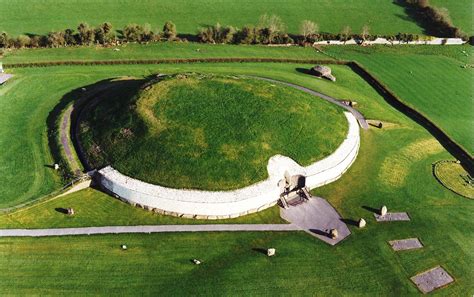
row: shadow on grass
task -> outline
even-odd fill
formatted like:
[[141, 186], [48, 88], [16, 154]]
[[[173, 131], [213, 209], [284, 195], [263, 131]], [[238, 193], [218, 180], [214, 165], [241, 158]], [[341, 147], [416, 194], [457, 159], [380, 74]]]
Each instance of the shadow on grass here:
[[379, 213], [379, 209], [374, 208], [372, 207], [366, 206], [362, 206], [362, 208], [369, 211], [370, 212], [378, 214]]
[[56, 211], [63, 214], [68, 214], [68, 210], [64, 208], [55, 208], [55, 212]]
[[107, 94], [112, 91], [117, 92], [117, 88], [127, 91], [135, 92], [147, 81], [151, 80], [152, 76], [142, 79], [117, 80], [116, 78], [102, 80], [95, 83], [77, 88], [63, 95], [58, 104], [49, 113], [46, 121], [48, 132], [48, 143], [54, 162], [60, 165], [59, 171], [63, 181], [69, 181], [81, 172], [74, 172], [69, 163], [68, 158], [73, 152], [62, 150], [65, 146], [65, 139], [61, 139], [61, 119], [63, 114], [67, 109], [70, 104], [73, 104], [71, 115], [70, 127], [68, 132], [73, 145], [71, 149], [75, 149], [78, 157], [86, 171], [94, 169], [89, 163], [76, 138], [76, 133], [81, 114], [86, 107], [91, 103], [100, 99], [107, 98]]
[[343, 222], [348, 225], [357, 226], [358, 226], [358, 221], [357, 221], [350, 219], [339, 219]]
[[252, 248], [253, 251], [266, 255], [267, 255], [267, 249], [263, 248]]

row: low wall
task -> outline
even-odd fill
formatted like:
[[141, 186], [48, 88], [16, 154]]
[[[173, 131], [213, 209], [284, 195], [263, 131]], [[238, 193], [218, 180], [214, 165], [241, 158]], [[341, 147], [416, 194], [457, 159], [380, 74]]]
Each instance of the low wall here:
[[334, 153], [327, 157], [306, 167], [302, 167], [288, 157], [278, 155], [271, 158], [267, 168], [269, 176], [266, 180], [247, 187], [232, 191], [205, 191], [168, 188], [143, 182], [124, 175], [109, 166], [98, 171], [97, 178], [99, 184], [106, 190], [127, 203], [163, 214], [200, 219], [217, 219], [232, 218], [262, 210], [276, 204], [279, 199], [280, 193], [278, 181], [284, 178], [284, 170], [289, 166], [296, 166], [307, 175], [307, 184], [310, 189], [329, 183], [339, 178], [351, 165], [356, 159], [360, 143], [359, 128], [356, 118], [350, 112], [344, 112], [349, 125], [349, 130], [346, 138]]

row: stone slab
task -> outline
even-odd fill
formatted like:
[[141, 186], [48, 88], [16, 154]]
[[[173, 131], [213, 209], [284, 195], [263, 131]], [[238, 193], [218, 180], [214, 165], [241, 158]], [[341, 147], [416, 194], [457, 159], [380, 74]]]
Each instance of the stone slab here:
[[400, 212], [396, 213], [388, 213], [383, 216], [382, 216], [378, 214], [374, 213], [374, 216], [377, 222], [397, 221], [410, 221], [410, 218], [406, 212]]
[[0, 85], [1, 85], [11, 78], [12, 76], [13, 78], [13, 75], [4, 73], [0, 73]]
[[389, 241], [389, 243], [394, 251], [398, 251], [407, 250], [418, 249], [423, 247], [422, 243], [420, 242], [418, 238], [411, 238], [407, 239]]
[[[281, 217], [294, 225], [298, 226], [303, 230], [325, 242], [331, 245], [337, 244], [351, 234], [349, 229], [335, 209], [325, 199], [317, 197], [311, 197], [308, 201], [291, 206], [287, 209], [281, 208], [280, 213]], [[338, 232], [338, 237], [334, 239], [329, 236], [331, 229], [336, 229]]]
[[429, 293], [436, 289], [440, 288], [454, 282], [453, 277], [448, 274], [440, 265], [436, 267], [412, 277], [411, 280], [413, 281], [420, 291], [424, 293], [424, 294]]

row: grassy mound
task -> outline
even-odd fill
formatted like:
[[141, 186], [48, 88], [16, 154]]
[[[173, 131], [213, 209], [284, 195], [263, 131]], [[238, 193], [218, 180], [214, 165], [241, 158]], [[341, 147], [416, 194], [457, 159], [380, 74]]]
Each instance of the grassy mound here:
[[469, 198], [474, 199], [474, 186], [471, 182], [472, 177], [469, 176], [469, 175], [461, 165], [453, 161], [439, 161], [434, 166], [434, 173], [439, 182], [444, 186], [449, 189], [458, 194]]
[[148, 182], [172, 187], [217, 190], [235, 189], [265, 179], [267, 161], [272, 155], [283, 154], [293, 158], [302, 164], [308, 164], [331, 154], [342, 142], [347, 132], [347, 124], [341, 110], [324, 101], [297, 90], [254, 79], [206, 75], [178, 75], [147, 87], [134, 96], [133, 88], [138, 82], [118, 88], [89, 112], [82, 126], [81, 138], [86, 148], [89, 160], [96, 167], [111, 165], [123, 173]]

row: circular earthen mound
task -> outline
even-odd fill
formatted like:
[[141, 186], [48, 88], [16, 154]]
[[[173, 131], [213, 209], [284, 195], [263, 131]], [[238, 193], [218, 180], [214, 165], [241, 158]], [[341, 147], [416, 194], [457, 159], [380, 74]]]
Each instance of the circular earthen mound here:
[[152, 80], [135, 80], [119, 83], [88, 108], [80, 125], [79, 137], [89, 163], [96, 168], [110, 165], [125, 175], [150, 183], [176, 188], [184, 188], [208, 190], [228, 190], [240, 188], [265, 179], [267, 175], [266, 166], [270, 157], [277, 154], [288, 156], [304, 166], [332, 154], [343, 141], [347, 132], [347, 122], [340, 108], [318, 98], [292, 88], [252, 78], [193, 74], [179, 74]]

